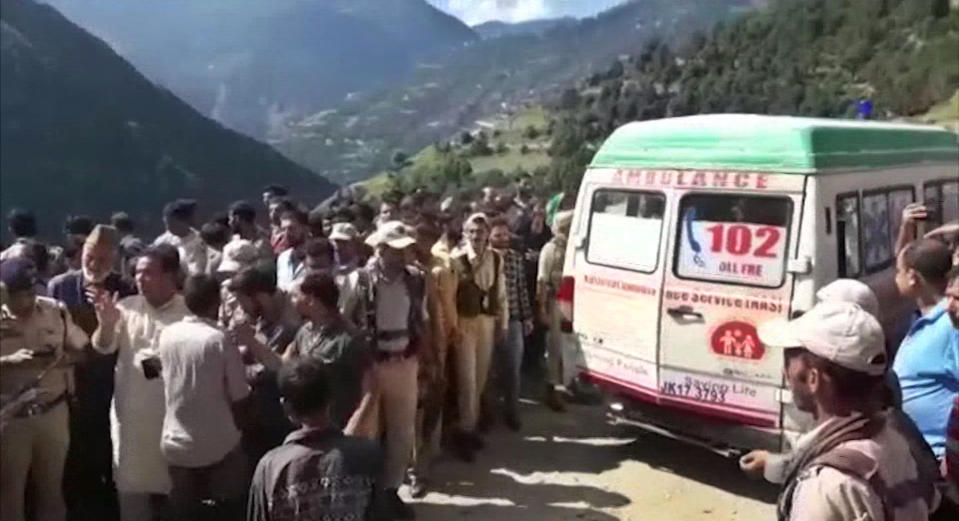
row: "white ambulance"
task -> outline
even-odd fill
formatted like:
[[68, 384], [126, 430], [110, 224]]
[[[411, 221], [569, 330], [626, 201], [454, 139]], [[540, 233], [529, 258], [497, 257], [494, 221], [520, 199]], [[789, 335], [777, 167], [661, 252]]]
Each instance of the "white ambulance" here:
[[904, 206], [920, 200], [931, 209], [927, 228], [959, 218], [959, 147], [956, 135], [935, 126], [746, 115], [705, 115], [626, 124], [614, 132], [597, 152], [584, 177], [579, 191], [558, 299], [579, 352], [581, 375], [622, 399], [612, 410], [614, 419], [732, 455], [745, 448], [786, 449], [809, 418], [794, 408], [783, 380], [781, 351], [765, 348], [757, 338], [756, 325], [773, 318], [790, 317], [812, 307], [817, 289], [839, 277], [862, 279], [876, 291], [883, 306], [882, 324], [892, 339], [911, 307], [896, 295], [894, 283], [894, 246]]

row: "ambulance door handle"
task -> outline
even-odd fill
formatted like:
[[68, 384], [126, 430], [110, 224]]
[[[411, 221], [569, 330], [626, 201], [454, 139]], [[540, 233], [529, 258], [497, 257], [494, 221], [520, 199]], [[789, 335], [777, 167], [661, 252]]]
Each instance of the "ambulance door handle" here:
[[704, 319], [703, 314], [694, 310], [689, 306], [680, 306], [678, 307], [667, 308], [667, 313], [675, 318], [685, 317], [690, 316], [700, 319]]

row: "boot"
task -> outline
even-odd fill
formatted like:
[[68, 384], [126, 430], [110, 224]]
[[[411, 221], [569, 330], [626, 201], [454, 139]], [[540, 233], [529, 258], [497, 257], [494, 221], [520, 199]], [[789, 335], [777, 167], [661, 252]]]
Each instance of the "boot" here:
[[411, 469], [408, 473], [408, 478], [411, 497], [418, 499], [424, 497], [427, 491], [427, 481], [425, 477], [419, 475], [419, 474], [415, 469]]
[[395, 520], [411, 520], [415, 519], [415, 513], [412, 507], [403, 502], [401, 498], [398, 495], [397, 489], [389, 489], [385, 491], [388, 508]]
[[457, 430], [452, 433], [450, 438], [451, 444], [451, 448], [458, 458], [467, 463], [471, 463], [475, 461], [475, 449], [473, 449], [469, 434], [460, 430]]
[[545, 402], [548, 407], [555, 412], [560, 413], [566, 412], [566, 405], [560, 392], [553, 386], [549, 385], [547, 389], [546, 399]]
[[517, 413], [514, 411], [510, 411], [504, 414], [504, 423], [510, 430], [514, 432], [518, 432], [522, 428], [522, 424], [518, 417]]

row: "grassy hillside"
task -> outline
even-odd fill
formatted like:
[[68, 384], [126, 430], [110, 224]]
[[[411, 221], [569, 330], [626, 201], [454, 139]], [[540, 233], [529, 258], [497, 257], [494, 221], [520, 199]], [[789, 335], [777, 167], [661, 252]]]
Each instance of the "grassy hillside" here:
[[[463, 144], [463, 135], [456, 136], [453, 140], [428, 146], [394, 168], [372, 177], [365, 183], [371, 195], [376, 196], [394, 189], [407, 190], [417, 187], [426, 187], [439, 192], [462, 189], [469, 190], [481, 187], [487, 184], [502, 185], [520, 173], [538, 173], [543, 176], [551, 160], [547, 153], [550, 144], [549, 121], [545, 110], [542, 106], [536, 105], [527, 108], [509, 118], [499, 118], [494, 121], [484, 121], [484, 130], [470, 134], [471, 142]], [[473, 144], [481, 139], [486, 139], [486, 147]]]
[[563, 88], [583, 76], [604, 68], [619, 54], [637, 49], [650, 38], [660, 37], [672, 42], [674, 37], [708, 27], [717, 20], [735, 17], [751, 4], [745, 0], [634, 0], [593, 18], [553, 28], [540, 35], [530, 34], [500, 37], [470, 44], [446, 55], [420, 61], [410, 79], [377, 92], [360, 92], [334, 111], [323, 111], [290, 126], [288, 138], [272, 142], [287, 156], [337, 181], [348, 182], [366, 178], [389, 164], [394, 149], [417, 150], [430, 143], [464, 131], [481, 129], [477, 121], [499, 113], [508, 118], [526, 106], [559, 94]]
[[934, 106], [924, 115], [919, 120], [926, 122], [941, 124], [953, 129], [954, 132], [959, 133], [959, 90], [957, 90], [950, 99], [942, 102]]
[[948, 117], [955, 103], [941, 105], [959, 89], [959, 11], [946, 0], [792, 0], [776, 2], [716, 28], [710, 34], [695, 34], [680, 45], [655, 41], [640, 48], [627, 59], [617, 61], [607, 71], [591, 76], [559, 98], [551, 152], [553, 156], [552, 171], [565, 186], [575, 188], [596, 147], [614, 129], [629, 121], [704, 113], [737, 112], [832, 117], [854, 117], [858, 100], [869, 99], [874, 103], [873, 118], [893, 119], [930, 113], [933, 118]]

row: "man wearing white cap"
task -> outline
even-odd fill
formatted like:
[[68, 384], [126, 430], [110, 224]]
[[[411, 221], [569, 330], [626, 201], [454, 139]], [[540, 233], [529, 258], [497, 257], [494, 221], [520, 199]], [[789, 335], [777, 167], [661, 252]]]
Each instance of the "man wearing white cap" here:
[[564, 355], [563, 334], [560, 327], [562, 318], [556, 302], [556, 294], [562, 278], [567, 243], [573, 215], [572, 211], [563, 211], [555, 216], [552, 226], [553, 236], [540, 252], [537, 276], [537, 305], [540, 324], [547, 329], [546, 343], [547, 371], [546, 405], [556, 412], [565, 412], [565, 404], [558, 389], [565, 383], [565, 375], [569, 372], [564, 366]]
[[333, 275], [338, 286], [342, 286], [345, 278], [358, 267], [357, 243], [358, 231], [352, 223], [344, 222], [340, 222], [333, 225], [329, 238], [333, 243], [335, 251], [335, 256], [336, 264]]
[[416, 242], [402, 222], [390, 221], [382, 224], [366, 241], [376, 252], [373, 262], [351, 273], [343, 289], [342, 302], [343, 316], [357, 328], [369, 334], [374, 356], [371, 390], [364, 399], [347, 430], [378, 440], [385, 430], [386, 458], [382, 483], [384, 488], [383, 503], [396, 519], [412, 519], [415, 512], [397, 496], [397, 490], [402, 483], [414, 448], [418, 387], [419, 356], [429, 356], [429, 351], [420, 347], [425, 332], [424, 305], [425, 284], [423, 273], [406, 263], [406, 249]]
[[930, 483], [923, 483], [906, 439], [890, 426], [886, 415], [876, 409], [875, 392], [882, 384], [888, 363], [882, 328], [876, 319], [857, 305], [844, 302], [822, 302], [792, 322], [778, 321], [765, 324], [759, 328], [760, 340], [768, 347], [785, 349], [785, 376], [798, 409], [813, 414], [817, 426], [797, 442], [795, 454], [786, 471], [786, 478], [777, 509], [779, 519], [819, 521], [866, 519], [875, 520], [926, 520], [937, 493]]
[[257, 247], [249, 240], [237, 238], [228, 243], [223, 250], [223, 257], [217, 269], [217, 279], [221, 284], [221, 304], [219, 312], [219, 323], [225, 327], [231, 326], [242, 311], [237, 299], [227, 287], [232, 276], [246, 268], [253, 266], [258, 259], [259, 253]]

